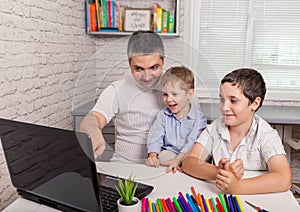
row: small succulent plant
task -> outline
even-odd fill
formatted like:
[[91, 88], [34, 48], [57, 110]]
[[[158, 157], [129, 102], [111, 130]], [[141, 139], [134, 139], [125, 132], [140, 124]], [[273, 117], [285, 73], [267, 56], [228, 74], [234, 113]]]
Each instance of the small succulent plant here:
[[134, 177], [133, 179], [131, 175], [126, 179], [124, 179], [124, 181], [119, 178], [118, 179], [118, 188], [116, 185], [116, 189], [120, 196], [122, 198], [125, 205], [131, 205], [137, 188], [138, 187], [138, 183], [136, 182], [134, 182]]

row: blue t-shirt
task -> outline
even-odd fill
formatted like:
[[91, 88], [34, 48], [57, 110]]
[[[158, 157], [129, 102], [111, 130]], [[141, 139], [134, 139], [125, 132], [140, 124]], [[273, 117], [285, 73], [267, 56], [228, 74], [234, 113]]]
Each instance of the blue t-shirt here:
[[177, 154], [182, 153], [186, 153], [189, 151], [200, 134], [206, 127], [207, 123], [207, 119], [205, 115], [191, 104], [191, 108], [188, 114], [180, 121], [177, 118], [167, 107], [162, 110], [158, 113], [154, 122], [149, 132], [147, 140], [148, 153], [153, 152], [159, 153], [163, 150], [169, 150]]

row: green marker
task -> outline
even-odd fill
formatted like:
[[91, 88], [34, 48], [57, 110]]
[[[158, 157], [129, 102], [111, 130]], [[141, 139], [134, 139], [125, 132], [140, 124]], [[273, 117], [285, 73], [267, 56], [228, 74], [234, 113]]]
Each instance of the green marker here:
[[164, 212], [163, 211], [163, 210], [160, 199], [157, 199], [157, 201], [160, 211]]
[[182, 212], [182, 210], [180, 206], [180, 205], [175, 197], [173, 197], [173, 201], [175, 204], [175, 206], [179, 212]]
[[225, 201], [223, 195], [220, 193], [218, 193], [218, 195], [222, 204], [223, 208], [225, 211], [226, 212], [228, 212], [228, 209], [227, 209]]
[[213, 204], [214, 210], [214, 211], [218, 212], [218, 210], [216, 206], [216, 202], [215, 202], [214, 198], [211, 198]]

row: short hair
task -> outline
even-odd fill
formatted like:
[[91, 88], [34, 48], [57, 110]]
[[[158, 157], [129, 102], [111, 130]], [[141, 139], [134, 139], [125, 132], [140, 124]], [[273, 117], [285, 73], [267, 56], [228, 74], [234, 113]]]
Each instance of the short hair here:
[[177, 82], [181, 82], [181, 84], [180, 84], [182, 89], [187, 91], [190, 89], [194, 89], [194, 75], [192, 71], [187, 68], [183, 66], [178, 66], [176, 67], [172, 67], [167, 70], [163, 75], [161, 78], [160, 82], [162, 86], [166, 86], [165, 85], [170, 82], [174, 85]]
[[257, 110], [261, 107], [266, 93], [266, 85], [264, 80], [262, 76], [259, 72], [254, 69], [250, 68], [241, 68], [233, 71], [229, 73], [221, 80], [221, 84], [223, 84], [227, 82], [232, 83], [233, 86], [237, 85], [237, 86], [241, 88], [241, 90], [245, 97], [249, 99], [249, 104], [252, 104], [256, 98], [256, 97], [260, 97], [261, 101], [259, 106]]
[[129, 60], [134, 56], [144, 55], [157, 54], [161, 56], [163, 59], [164, 55], [164, 46], [163, 42], [161, 38], [157, 33], [151, 31], [147, 31], [140, 30], [136, 31], [130, 36], [127, 47], [127, 55]]

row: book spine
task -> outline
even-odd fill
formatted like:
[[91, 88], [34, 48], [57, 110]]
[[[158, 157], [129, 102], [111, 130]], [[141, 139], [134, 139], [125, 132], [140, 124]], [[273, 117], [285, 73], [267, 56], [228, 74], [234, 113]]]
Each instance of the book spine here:
[[161, 33], [162, 31], [162, 8], [160, 7], [157, 8], [156, 19], [156, 32]]
[[170, 33], [174, 33], [174, 27], [175, 23], [174, 19], [175, 15], [174, 11], [176, 11], [172, 9], [172, 10], [169, 11], [169, 17], [168, 28], [168, 32]]
[[86, 8], [85, 6], [86, 12], [86, 31], [89, 32], [91, 31], [90, 24], [90, 11], [89, 4], [89, 0], [86, 0]]
[[157, 14], [158, 3], [154, 2], [153, 5], [153, 31], [156, 32], [157, 22], [157, 16], [156, 18]]
[[99, 1], [101, 0], [95, 0], [96, 9], [97, 23], [97, 31], [100, 31], [101, 24], [100, 17], [100, 5]]
[[162, 13], [162, 33], [168, 33], [168, 24], [169, 12], [164, 10]]
[[97, 23], [96, 19], [97, 19], [96, 11], [96, 7], [95, 3], [91, 3], [93, 4], [89, 4], [90, 8], [90, 19], [91, 27], [91, 31], [97, 31]]

